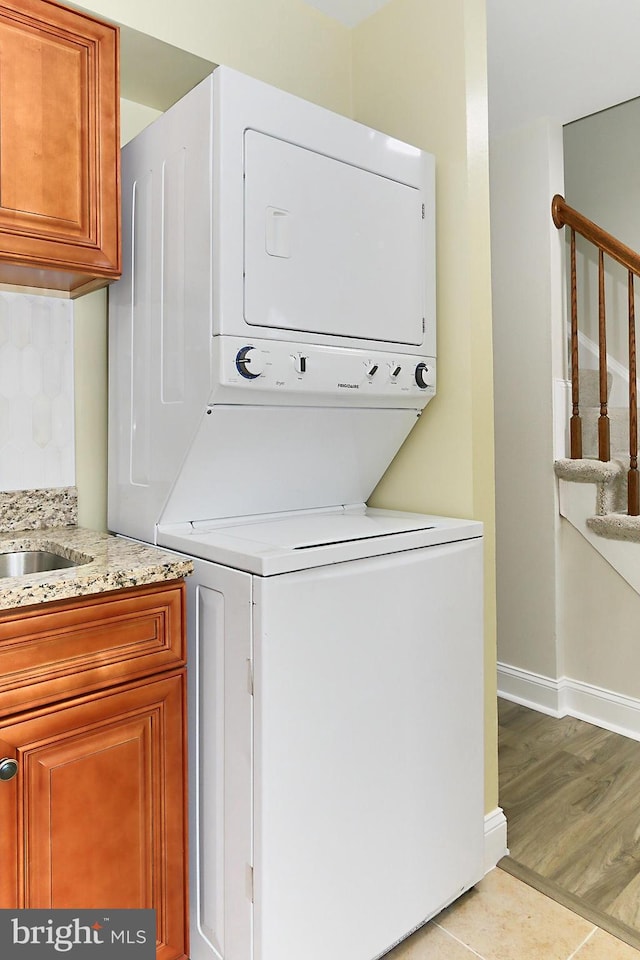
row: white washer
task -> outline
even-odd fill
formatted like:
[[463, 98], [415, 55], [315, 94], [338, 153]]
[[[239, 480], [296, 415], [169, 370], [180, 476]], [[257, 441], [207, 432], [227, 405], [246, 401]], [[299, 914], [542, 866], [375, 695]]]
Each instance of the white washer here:
[[480, 523], [359, 507], [207, 525], [191, 530], [159, 530], [159, 542], [197, 558], [189, 589], [190, 650], [191, 956], [195, 960], [327, 960], [373, 960], [430, 918], [483, 876], [482, 695], [482, 543]]

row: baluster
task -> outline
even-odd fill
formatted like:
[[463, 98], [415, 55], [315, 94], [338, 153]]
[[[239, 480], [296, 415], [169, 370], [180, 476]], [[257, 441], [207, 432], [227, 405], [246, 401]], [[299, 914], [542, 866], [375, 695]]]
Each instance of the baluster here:
[[570, 422], [570, 454], [573, 459], [582, 459], [582, 425], [579, 413], [579, 367], [578, 344], [577, 293], [576, 266], [576, 237], [575, 230], [571, 228], [570, 239], [570, 268], [571, 272], [570, 285], [571, 311], [571, 379], [572, 401], [572, 416]]
[[638, 470], [637, 397], [636, 343], [635, 320], [634, 291], [634, 275], [632, 271], [628, 271], [629, 339], [629, 429], [630, 451], [630, 466], [628, 474], [628, 515], [637, 517], [640, 513], [640, 491]]
[[599, 249], [599, 379], [600, 401], [600, 415], [598, 421], [598, 453], [600, 461], [608, 461], [610, 457], [610, 434], [607, 401], [608, 386], [607, 381], [606, 330], [605, 305], [605, 289], [604, 256], [602, 249]]

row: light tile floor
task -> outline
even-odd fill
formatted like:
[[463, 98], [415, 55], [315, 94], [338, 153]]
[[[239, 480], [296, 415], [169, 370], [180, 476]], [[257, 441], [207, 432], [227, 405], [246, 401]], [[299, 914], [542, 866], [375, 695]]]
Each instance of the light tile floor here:
[[640, 960], [640, 952], [610, 935], [502, 870], [495, 868], [477, 886], [410, 938], [385, 956], [384, 960], [530, 960]]

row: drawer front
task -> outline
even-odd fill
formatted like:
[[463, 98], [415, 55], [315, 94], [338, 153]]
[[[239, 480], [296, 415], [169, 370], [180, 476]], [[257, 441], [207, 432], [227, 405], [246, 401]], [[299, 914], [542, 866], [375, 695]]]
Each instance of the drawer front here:
[[184, 581], [172, 582], [19, 610], [7, 611], [0, 615], [0, 716], [74, 696], [186, 664]]

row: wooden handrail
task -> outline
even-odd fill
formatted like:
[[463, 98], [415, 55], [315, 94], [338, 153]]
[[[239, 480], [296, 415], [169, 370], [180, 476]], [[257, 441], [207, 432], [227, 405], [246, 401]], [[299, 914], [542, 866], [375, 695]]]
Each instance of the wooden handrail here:
[[635, 275], [640, 277], [640, 255], [571, 207], [566, 202], [562, 196], [558, 194], [553, 197], [552, 204], [552, 216], [555, 226], [559, 229], [565, 225], [569, 226], [579, 234], [602, 250]]
[[572, 392], [572, 414], [570, 424], [571, 458], [582, 458], [582, 423], [579, 404], [578, 311], [576, 268], [576, 232], [598, 249], [598, 370], [600, 415], [598, 421], [598, 456], [603, 462], [610, 459], [610, 426], [608, 408], [608, 383], [606, 341], [605, 280], [604, 258], [605, 254], [626, 268], [628, 275], [628, 342], [629, 364], [629, 468], [627, 476], [628, 515], [640, 516], [640, 474], [638, 470], [638, 430], [636, 333], [634, 276], [640, 277], [640, 255], [628, 247], [567, 204], [562, 196], [554, 195], [551, 211], [554, 224], [559, 229], [565, 226], [570, 227], [570, 285], [571, 317], [570, 340]]

